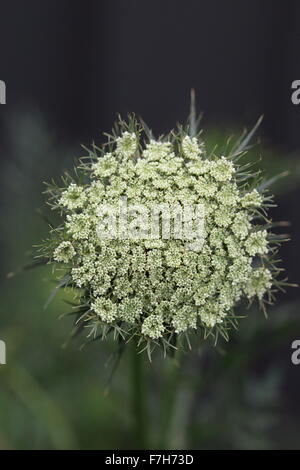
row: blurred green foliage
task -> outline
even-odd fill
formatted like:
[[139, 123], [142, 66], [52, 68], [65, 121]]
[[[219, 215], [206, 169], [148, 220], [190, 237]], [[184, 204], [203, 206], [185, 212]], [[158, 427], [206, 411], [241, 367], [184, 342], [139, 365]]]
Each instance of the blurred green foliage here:
[[[60, 144], [46, 128], [41, 117], [33, 114], [21, 114], [8, 122], [8, 144], [0, 150], [5, 156], [1, 174], [2, 202], [1, 258], [2, 256], [0, 336], [7, 343], [7, 365], [0, 367], [0, 449], [120, 449], [137, 448], [134, 382], [132, 379], [130, 347], [123, 355], [109, 387], [107, 383], [116, 357], [116, 345], [112, 342], [104, 343], [96, 342], [80, 350], [81, 340], [67, 341], [72, 317], [57, 318], [71, 310], [65, 301], [69, 292], [60, 292], [45, 311], [43, 307], [52, 289], [51, 274], [48, 267], [27, 270], [7, 280], [6, 274], [27, 262], [26, 252], [47, 233], [47, 226], [35, 209], [43, 206], [42, 182], [58, 175], [73, 164], [73, 156], [81, 152]], [[197, 341], [197, 348], [179, 358], [163, 360], [161, 355], [154, 356], [153, 364], [149, 364], [146, 355], [142, 356], [140, 365], [143, 369], [143, 389], [145, 404], [144, 429], [146, 445], [150, 448], [202, 449], [299, 448], [300, 410], [297, 399], [300, 373], [290, 360], [290, 344], [300, 330], [298, 301], [288, 304], [282, 296], [277, 306], [270, 309], [268, 322], [257, 309], [248, 309], [249, 317], [241, 321], [241, 331], [232, 334], [232, 340], [227, 344], [221, 343], [215, 348]], [[276, 193], [283, 193], [298, 183], [299, 171], [292, 157], [283, 158], [269, 149], [255, 148], [250, 152], [254, 158], [264, 155], [260, 164], [272, 176], [288, 169], [292, 170], [292, 178], [279, 181], [275, 187]], [[224, 130], [208, 132], [206, 136], [211, 148], [223, 139]]]

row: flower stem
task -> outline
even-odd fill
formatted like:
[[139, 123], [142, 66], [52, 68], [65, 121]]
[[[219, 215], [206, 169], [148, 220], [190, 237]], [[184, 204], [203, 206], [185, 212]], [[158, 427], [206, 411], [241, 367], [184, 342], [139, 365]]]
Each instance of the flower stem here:
[[162, 417], [161, 422], [160, 437], [159, 448], [165, 450], [169, 448], [169, 441], [171, 434], [172, 423], [174, 416], [174, 411], [176, 403], [177, 393], [180, 385], [181, 369], [178, 363], [175, 359], [165, 359], [165, 382], [163, 392], [161, 408], [161, 415]]
[[143, 363], [143, 358], [142, 354], [138, 354], [138, 351], [136, 343], [134, 343], [131, 352], [132, 358], [131, 356], [132, 390], [132, 404], [134, 420], [134, 440], [137, 449], [147, 449], [147, 431], [146, 427], [147, 417], [147, 413], [146, 409], [147, 407], [145, 391], [145, 369]]

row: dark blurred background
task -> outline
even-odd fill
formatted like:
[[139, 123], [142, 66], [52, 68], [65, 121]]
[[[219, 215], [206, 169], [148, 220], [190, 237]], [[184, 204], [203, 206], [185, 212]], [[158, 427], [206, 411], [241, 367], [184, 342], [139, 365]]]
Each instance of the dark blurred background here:
[[[0, 448], [134, 448], [136, 444], [132, 426], [132, 398], [128, 357], [121, 358], [123, 365], [116, 373], [108, 394], [104, 394], [114, 345], [95, 345], [79, 351], [80, 340], [63, 348], [72, 320], [57, 320], [61, 312], [68, 312], [62, 292], [44, 312], [43, 306], [52, 288], [49, 271], [45, 268], [7, 279], [6, 273], [26, 263], [27, 251], [48, 232], [36, 209], [43, 207], [43, 181], [56, 177], [82, 154], [81, 144], [101, 143], [101, 133], [111, 129], [117, 113], [134, 112], [142, 117], [157, 135], [167, 131], [188, 117], [190, 88], [196, 88], [198, 110], [204, 112], [203, 125], [209, 145], [225, 143], [229, 132], [239, 136], [244, 126], [251, 127], [262, 113], [265, 119], [258, 132], [262, 144], [251, 151], [251, 158], [261, 157], [261, 166], [272, 176], [288, 169], [291, 175], [273, 186], [278, 206], [272, 210], [273, 219], [290, 221], [291, 242], [281, 249], [283, 264], [292, 283], [299, 280], [300, 107], [291, 103], [291, 83], [300, 78], [300, 3], [296, 0], [161, 0], [113, 0], [107, 1], [77, 0], [0, 0], [0, 80], [6, 81], [7, 105], [0, 105], [1, 278], [0, 295], [1, 300], [0, 337], [7, 343], [7, 365], [0, 367]], [[270, 308], [268, 321], [253, 307], [249, 312], [249, 318], [241, 322], [241, 331], [233, 334], [231, 342], [214, 349], [206, 346], [186, 356], [172, 419], [168, 426], [168, 446], [175, 448], [300, 448], [300, 407], [298, 398], [300, 389], [300, 367], [291, 364], [291, 342], [300, 338], [299, 289], [291, 288]], [[162, 375], [159, 357], [152, 368], [144, 361], [149, 391], [148, 447], [167, 446], [158, 439], [166, 424], [159, 424], [167, 397], [169, 364]]]

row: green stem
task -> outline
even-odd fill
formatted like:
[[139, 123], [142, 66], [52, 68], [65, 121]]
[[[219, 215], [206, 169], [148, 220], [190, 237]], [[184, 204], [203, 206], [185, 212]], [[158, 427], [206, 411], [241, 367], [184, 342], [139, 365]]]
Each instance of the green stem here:
[[136, 343], [134, 343], [131, 351], [132, 357], [131, 356], [132, 376], [132, 395], [133, 399], [132, 404], [134, 420], [134, 441], [137, 449], [147, 449], [147, 425], [146, 427], [147, 418], [146, 407], [147, 409], [145, 389], [145, 369], [143, 363], [143, 355], [138, 353], [138, 349]]
[[161, 408], [161, 425], [160, 436], [159, 449], [168, 449], [169, 439], [171, 434], [172, 424], [178, 389], [179, 389], [181, 373], [181, 367], [175, 359], [166, 359], [165, 370], [164, 374], [165, 376], [165, 382], [163, 392]]

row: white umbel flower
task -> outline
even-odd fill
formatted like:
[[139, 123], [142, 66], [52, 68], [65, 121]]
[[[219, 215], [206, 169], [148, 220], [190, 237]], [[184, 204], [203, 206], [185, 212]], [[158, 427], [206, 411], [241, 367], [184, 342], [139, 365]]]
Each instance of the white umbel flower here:
[[[255, 188], [256, 182], [254, 177], [245, 183], [234, 155], [207, 155], [199, 135], [191, 137], [183, 129], [156, 140], [134, 120], [127, 126], [120, 122], [121, 134], [110, 136], [101, 152], [89, 154], [90, 161], [82, 163], [76, 171], [80, 177], [77, 183], [72, 182], [60, 192], [53, 192], [53, 208], [59, 208], [62, 214], [61, 225], [52, 231], [52, 240], [44, 248], [46, 255], [68, 272], [70, 286], [79, 289], [80, 323], [105, 336], [108, 331], [113, 331], [125, 338], [134, 336], [147, 343], [169, 345], [170, 339], [194, 331], [226, 336], [228, 328], [234, 320], [234, 310], [238, 302], [255, 298], [262, 303], [276, 281], [276, 264], [272, 258], [274, 251], [270, 245], [269, 226], [265, 224], [266, 208], [263, 195]], [[204, 207], [204, 238], [186, 239], [174, 227], [183, 216], [181, 212], [186, 205]], [[154, 205], [172, 207], [169, 213], [159, 217], [158, 237], [147, 237], [150, 226], [147, 213]], [[124, 218], [124, 200], [127, 207], [143, 207], [142, 217], [136, 218], [133, 208], [127, 214], [128, 220]], [[169, 223], [177, 237], [163, 235], [163, 230]], [[193, 212], [189, 212], [184, 222], [195, 223]], [[107, 223], [111, 229], [105, 232]]]

